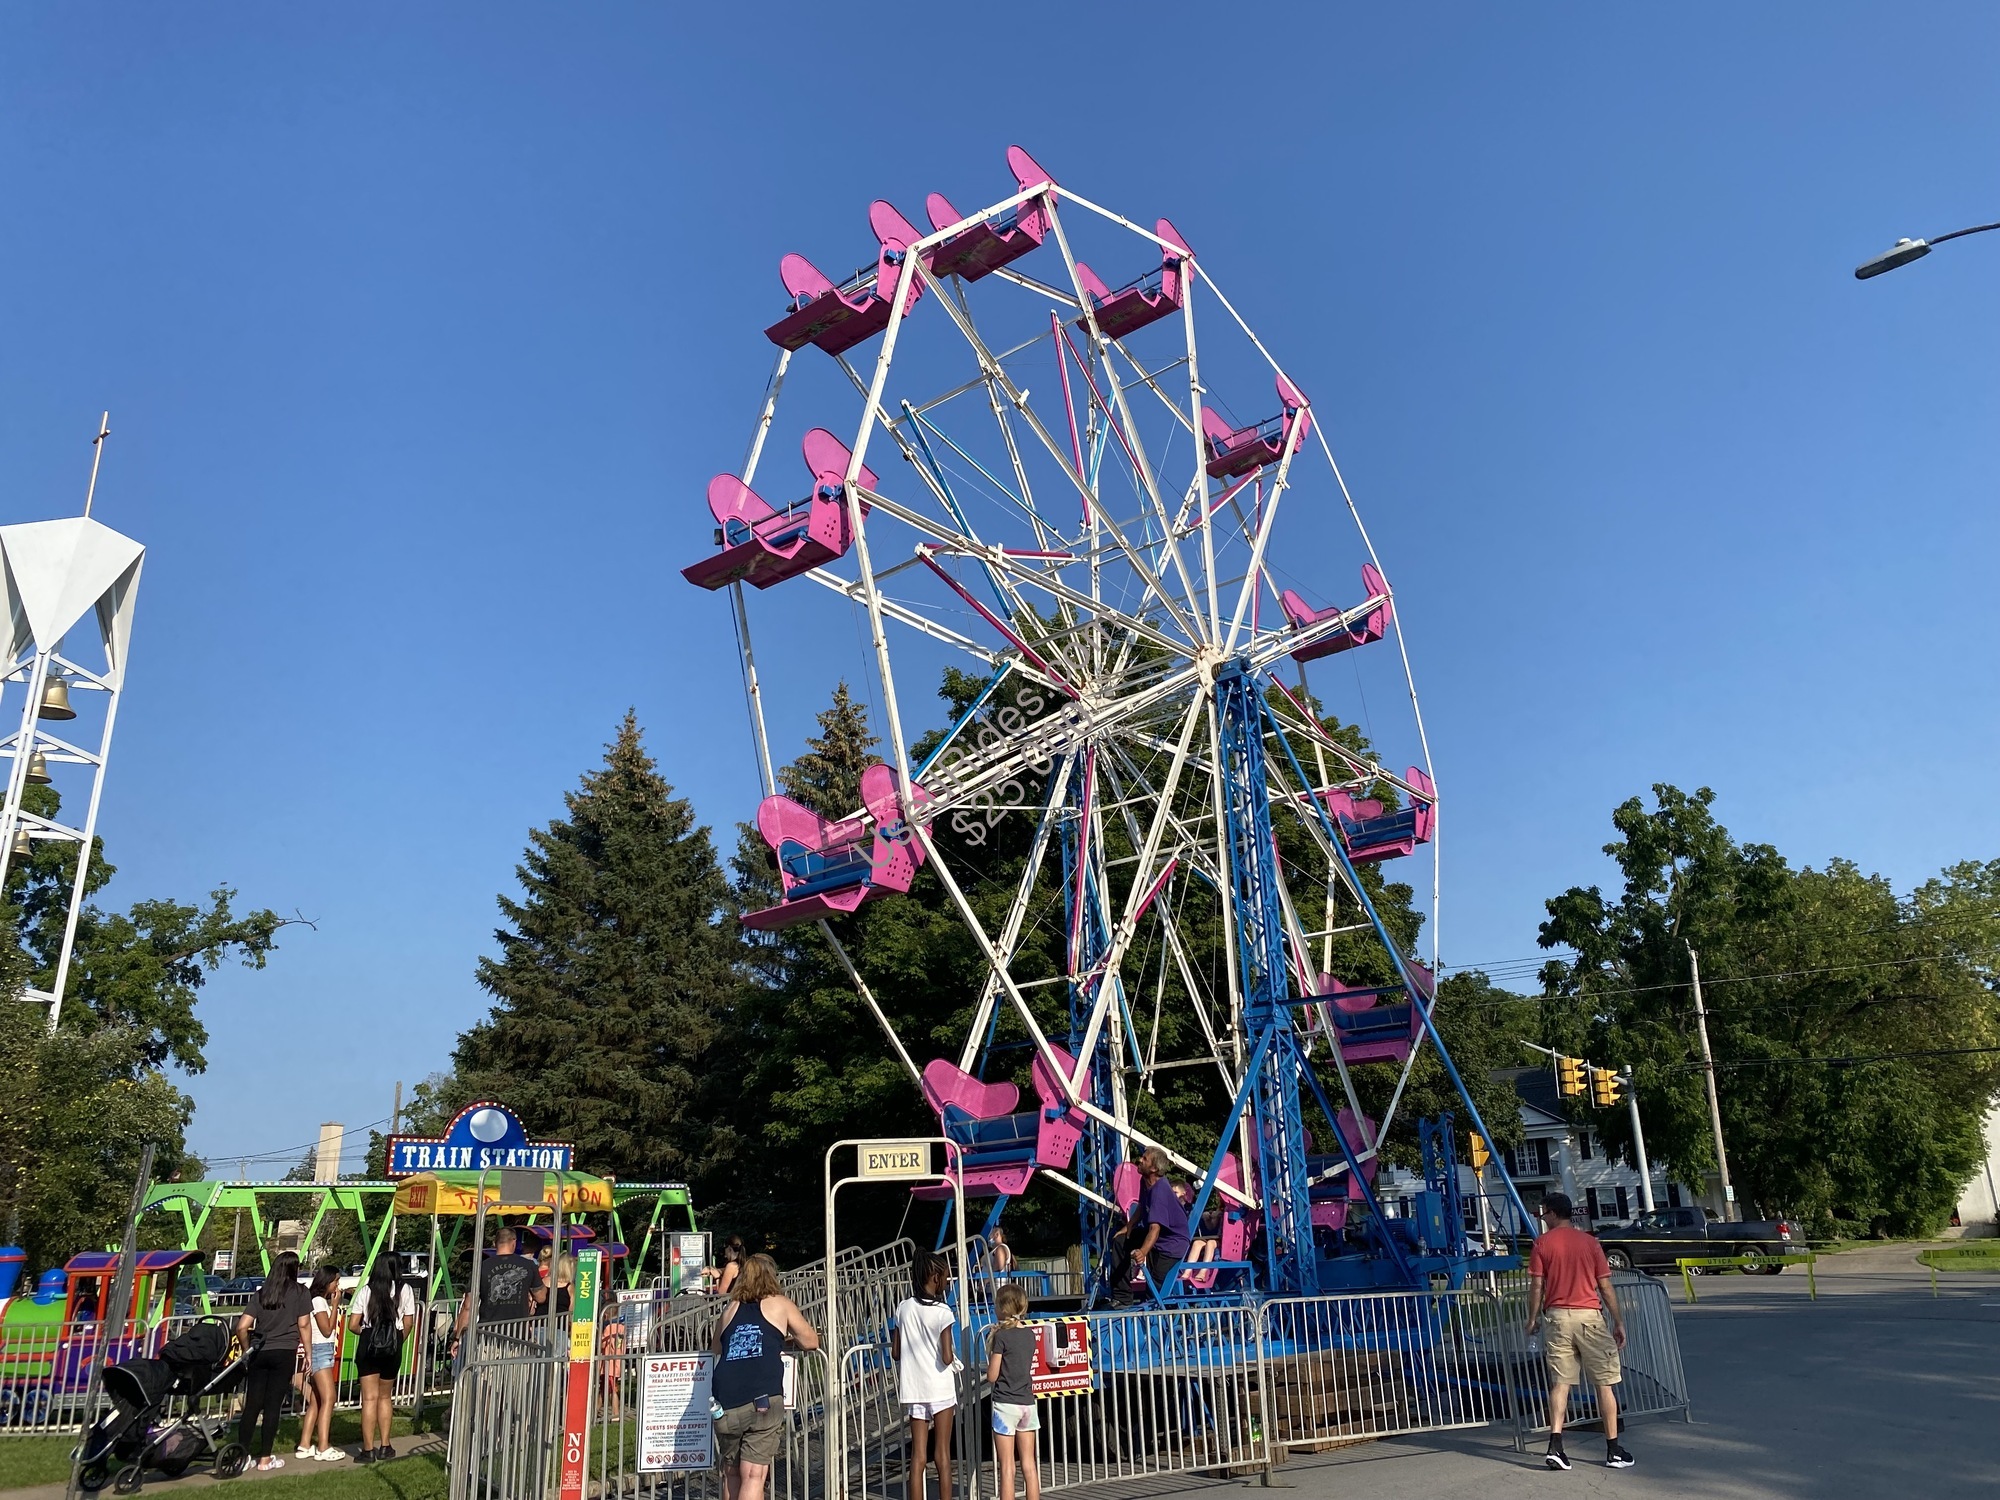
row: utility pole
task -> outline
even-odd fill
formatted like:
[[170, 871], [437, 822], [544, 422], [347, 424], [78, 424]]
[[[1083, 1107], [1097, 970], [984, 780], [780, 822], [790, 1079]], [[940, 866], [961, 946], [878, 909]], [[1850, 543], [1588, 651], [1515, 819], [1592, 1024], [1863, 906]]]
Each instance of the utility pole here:
[[1707, 1031], [1696, 949], [1689, 943], [1687, 949], [1690, 958], [1692, 991], [1703, 1062], [1704, 1078], [1723, 1198], [1723, 1217], [1725, 1221], [1734, 1221], [1737, 1217], [1735, 1197], [1728, 1170], [1715, 1076], [1715, 1067]]
[[[242, 1276], [239, 1257], [242, 1222], [242, 1210], [240, 1206], [235, 1212], [235, 1221], [232, 1236], [230, 1274], [233, 1279]], [[247, 1180], [247, 1160], [239, 1162], [239, 1183]]]
[[1656, 1207], [1632, 1070], [1629, 1066], [1623, 1070], [1624, 1088], [1628, 1105], [1633, 1136], [1635, 1160], [1640, 1179], [1640, 1194], [1643, 1210], [1651, 1214]]

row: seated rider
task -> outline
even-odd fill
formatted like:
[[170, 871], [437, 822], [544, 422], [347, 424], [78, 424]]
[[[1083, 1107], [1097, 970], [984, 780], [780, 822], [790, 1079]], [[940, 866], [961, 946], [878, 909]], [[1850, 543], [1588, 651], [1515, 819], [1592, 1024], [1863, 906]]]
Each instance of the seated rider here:
[[1142, 1264], [1152, 1275], [1155, 1285], [1165, 1292], [1164, 1280], [1188, 1250], [1190, 1242], [1186, 1212], [1166, 1176], [1168, 1159], [1159, 1147], [1146, 1148], [1139, 1160], [1141, 1190], [1138, 1204], [1123, 1237], [1121, 1253], [1111, 1283], [1113, 1304], [1126, 1305], [1134, 1300], [1132, 1285]]

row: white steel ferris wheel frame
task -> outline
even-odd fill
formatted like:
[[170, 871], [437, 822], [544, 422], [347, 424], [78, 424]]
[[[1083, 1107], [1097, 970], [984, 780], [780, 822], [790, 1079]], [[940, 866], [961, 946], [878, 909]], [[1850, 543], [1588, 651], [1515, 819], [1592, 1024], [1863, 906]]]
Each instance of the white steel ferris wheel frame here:
[[[864, 401], [842, 483], [855, 567], [848, 577], [823, 564], [803, 576], [863, 607], [904, 819], [984, 958], [989, 972], [958, 1065], [969, 1068], [995, 1008], [1004, 998], [1075, 1108], [1137, 1146], [1156, 1146], [1197, 1179], [1206, 1170], [1134, 1126], [1120, 1088], [1107, 1109], [1084, 1088], [1099, 1037], [1121, 1031], [1122, 970], [1144, 916], [1157, 909], [1161, 933], [1201, 1025], [1220, 1077], [1234, 1091], [1243, 1083], [1243, 1002], [1226, 898], [1222, 903], [1227, 994], [1207, 1007], [1172, 916], [1170, 881], [1183, 866], [1227, 887], [1222, 752], [1211, 688], [1227, 663], [1265, 674], [1289, 656], [1353, 626], [1389, 602], [1386, 593], [1298, 628], [1260, 629], [1255, 616], [1260, 589], [1277, 602], [1266, 553], [1302, 447], [1300, 425], [1289, 423], [1267, 487], [1260, 471], [1254, 521], [1237, 499], [1245, 485], [1211, 496], [1205, 462], [1194, 290], [1203, 288], [1279, 380], [1285, 373], [1192, 252], [1067, 188], [1042, 181], [922, 238], [903, 254], [886, 327], [866, 381], [844, 355], [833, 356]], [[1110, 951], [1070, 982], [1096, 984], [1084, 1038], [1064, 1067], [1010, 968], [1058, 815], [1056, 791], [1084, 759], [1116, 796], [1084, 810], [1099, 821], [1115, 810], [1137, 857], [1116, 913], [1107, 881], [1098, 885]], [[1181, 260], [1183, 357], [1151, 371], [1100, 326], [1060, 216], [1069, 207], [1096, 215]], [[1040, 198], [1069, 283], [1068, 291], [1003, 267], [989, 274], [1050, 304], [1050, 331], [998, 353], [983, 339], [957, 277], [932, 275], [924, 252]], [[997, 422], [1037, 545], [1014, 549], [979, 537], [932, 467], [919, 460], [927, 412], [978, 392]], [[934, 832], [937, 821], [1022, 778], [1034, 764], [1054, 767], [1022, 879], [996, 938], [979, 919]], [[976, 658], [996, 675], [922, 769], [911, 767], [886, 626], [893, 622]], [[1289, 806], [1327, 864], [1329, 918], [1337, 879], [1359, 892], [1352, 867], [1306, 804], [1333, 787], [1376, 782], [1410, 798], [1418, 789], [1329, 736], [1306, 707], [1303, 664], [1296, 696], [1286, 689], [1276, 717], [1315, 754], [1314, 784], [1298, 785], [1279, 759], [1271, 764], [1271, 804]], [[959, 386], [892, 414], [883, 401], [913, 293], [935, 301], [974, 354], [978, 373]], [[1069, 700], [1024, 733], [961, 753], [947, 776], [934, 769], [1002, 677], [1012, 675]], [[1140, 513], [1121, 522], [1106, 499], [1097, 464], [1084, 464], [1062, 345], [1070, 322], [1081, 326], [1092, 363], [1068, 346], [1089, 388], [1084, 404], [1100, 462], [1114, 433], [1142, 492]], [[1126, 393], [1149, 392], [1192, 439], [1191, 476], [1172, 502], [1146, 452]], [[1047, 337], [1062, 367], [1072, 446], [1065, 450], [1004, 363]], [[939, 578], [999, 640], [983, 641], [884, 591], [885, 579], [918, 566]], [[728, 584], [761, 782], [768, 796], [776, 783], [743, 583]], [[899, 448], [944, 518], [865, 486], [866, 457], [879, 434]], [[1055, 469], [1083, 507], [1080, 531], [1067, 536], [1034, 506], [1024, 451]], [[751, 435], [740, 478], [754, 483], [793, 357], [780, 348]], [[914, 1082], [920, 1071], [830, 925], [818, 924]], [[1185, 825], [1172, 813], [1176, 792], [1191, 772], [1214, 788], [1206, 827]], [[1425, 772], [1435, 788], [1435, 770], [1398, 614], [1389, 610]], [[1382, 565], [1318, 421], [1309, 426], [1377, 575]], [[1238, 577], [1220, 578], [1217, 517], [1228, 507], [1249, 550]], [[870, 515], [916, 534], [909, 556], [879, 569]], [[1049, 601], [1065, 626], [1033, 648], [1013, 622], [1033, 614], [1030, 593]], [[940, 564], [957, 560], [977, 568], [1006, 614], [987, 609]], [[1283, 907], [1293, 946], [1331, 948], [1332, 928], [1308, 932], [1287, 890]], [[1388, 1131], [1430, 1027], [1426, 1017], [1374, 1136]], [[1142, 582], [1138, 606], [1105, 595], [1107, 566]], [[1436, 835], [1432, 835], [1431, 952], [1435, 971], [1441, 886]], [[1156, 785], [1119, 737], [1167, 757]], [[1350, 1109], [1364, 1117], [1338, 1046], [1327, 1047]], [[1167, 656], [1165, 670], [1127, 670], [1139, 642]], [[1185, 407], [1161, 383], [1177, 363], [1186, 365]], [[1218, 1182], [1215, 1190], [1255, 1207], [1256, 1193]], [[1098, 1197], [1046, 1168], [1042, 1174]]]

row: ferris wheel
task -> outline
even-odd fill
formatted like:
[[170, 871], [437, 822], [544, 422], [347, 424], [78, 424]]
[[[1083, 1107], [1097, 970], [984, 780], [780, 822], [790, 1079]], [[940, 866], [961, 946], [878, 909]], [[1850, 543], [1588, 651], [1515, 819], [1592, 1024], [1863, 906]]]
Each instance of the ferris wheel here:
[[[765, 794], [756, 821], [779, 875], [781, 900], [743, 919], [757, 931], [817, 923], [952, 1143], [965, 1193], [1002, 1207], [1041, 1176], [1076, 1192], [1084, 1244], [1099, 1253], [1138, 1189], [1132, 1151], [1165, 1145], [1135, 1122], [1131, 1086], [1151, 1074], [1141, 986], [1182, 1006], [1229, 1107], [1206, 1156], [1167, 1152], [1198, 1190], [1193, 1215], [1220, 1204], [1220, 1248], [1213, 1268], [1179, 1266], [1150, 1293], [1167, 1300], [1250, 1286], [1282, 1293], [1425, 1277], [1425, 1260], [1452, 1248], [1378, 1231], [1366, 1257], [1347, 1255], [1342, 1233], [1359, 1204], [1375, 1208], [1380, 1146], [1422, 1049], [1435, 1047], [1477, 1133], [1488, 1135], [1433, 1025], [1434, 971], [1384, 924], [1369, 867], [1428, 855], [1434, 876], [1438, 802], [1390, 590], [1302, 384], [1277, 363], [1170, 220], [1145, 225], [1079, 196], [1016, 146], [1006, 153], [1015, 190], [973, 214], [932, 193], [922, 231], [884, 200], [868, 210], [876, 257], [842, 279], [791, 253], [779, 266], [788, 301], [763, 333], [778, 352], [742, 466], [709, 482], [715, 545], [683, 574], [731, 601]], [[780, 589], [861, 621], [889, 756], [862, 776], [860, 806], [832, 819], [778, 794], [752, 637], [751, 593]], [[840, 942], [838, 919], [868, 902], [904, 896], [923, 869], [932, 872], [984, 961], [985, 981], [957, 1056], [913, 1059]], [[1320, 706], [1310, 664], [1357, 651], [1385, 659], [1408, 692], [1410, 765], [1396, 770]], [[1026, 861], [1002, 920], [983, 919], [968, 893], [968, 870], [1005, 819], [1033, 828]], [[903, 692], [930, 696], [940, 655], [982, 680], [965, 711], [915, 759]], [[1013, 972], [1030, 916], [1053, 899], [1064, 927], [1060, 1019]], [[1030, 1047], [1030, 1103], [988, 1064], [1002, 1020]], [[1456, 1204], [1459, 1180], [1448, 1135], [1425, 1131], [1425, 1178]], [[1356, 1081], [1373, 1068], [1397, 1070], [1372, 1118]], [[1329, 514], [1352, 526], [1345, 552], [1325, 543]], [[797, 440], [805, 475], [774, 450]]]

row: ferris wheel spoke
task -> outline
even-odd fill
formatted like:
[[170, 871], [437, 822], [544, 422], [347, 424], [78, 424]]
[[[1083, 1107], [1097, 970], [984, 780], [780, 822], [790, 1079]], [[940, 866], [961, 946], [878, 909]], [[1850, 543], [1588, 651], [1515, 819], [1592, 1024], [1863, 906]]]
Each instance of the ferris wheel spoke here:
[[[996, 666], [1007, 659], [1004, 654], [981, 646], [970, 639], [931, 620], [917, 611], [885, 598], [879, 606], [885, 616], [920, 633], [954, 647], [992, 666]], [[861, 581], [844, 579], [821, 567], [807, 571], [803, 576], [857, 603], [865, 603], [865, 591]]]
[[1079, 1050], [1073, 1083], [1080, 1089], [1089, 1072], [1090, 1058], [1112, 997], [1110, 982], [1117, 974], [1136, 931], [1140, 916], [1159, 892], [1165, 873], [1159, 866], [1160, 847], [1170, 820], [1173, 800], [1201, 714], [1202, 696], [1196, 695], [1183, 715], [1179, 740], [1160, 791], [1157, 809], [1147, 833], [1128, 892], [1124, 915], [1112, 931], [1110, 946], [1102, 965], [1103, 973]]
[[1027, 401], [1026, 394], [1018, 388], [981, 339], [977, 331], [949, 297], [938, 299], [1010, 405], [1020, 416], [1073, 487], [1096, 520], [1113, 539], [1129, 567], [1142, 578], [1151, 593], [1192, 643], [1206, 639], [1137, 548], [1131, 543], [1090, 482], [1058, 444]]
[[[1107, 420], [1118, 431], [1161, 528], [1163, 542], [1184, 591], [1180, 598], [1193, 610], [1196, 592], [1179, 548], [1140, 435], [1106, 349], [1109, 343], [1098, 324], [1096, 312], [1085, 292], [1056, 206], [1051, 202], [1048, 211], [1049, 224], [1069, 276], [1088, 335], [1106, 373], [1106, 384], [1117, 409], [1114, 415], [1082, 360], [1077, 360], [1097, 404], [1105, 409]], [[1213, 641], [1213, 628], [1192, 638]], [[1154, 570], [1148, 568], [1146, 576], [1158, 587]], [[1175, 609], [1184, 629], [1188, 628], [1187, 620]], [[1064, 343], [1075, 354], [1065, 332]], [[1199, 447], [1195, 450], [1199, 468]]]

